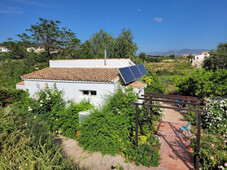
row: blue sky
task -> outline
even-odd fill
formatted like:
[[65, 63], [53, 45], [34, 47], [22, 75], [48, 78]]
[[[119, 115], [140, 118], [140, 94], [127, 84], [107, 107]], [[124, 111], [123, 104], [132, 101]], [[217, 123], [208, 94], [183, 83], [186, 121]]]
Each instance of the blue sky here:
[[218, 43], [227, 42], [227, 0], [63, 0], [0, 0], [0, 42], [7, 40], [8, 37], [15, 38], [15, 35], [23, 32], [33, 24], [37, 22], [39, 17], [62, 21], [61, 25], [71, 29], [83, 43], [87, 39], [93, 34], [102, 29], [116, 37], [121, 31], [124, 28], [130, 29], [134, 35], [134, 40], [137, 44], [139, 48], [138, 52], [143, 51], [147, 53], [158, 51], [179, 50], [184, 48], [199, 49], [215, 49]]

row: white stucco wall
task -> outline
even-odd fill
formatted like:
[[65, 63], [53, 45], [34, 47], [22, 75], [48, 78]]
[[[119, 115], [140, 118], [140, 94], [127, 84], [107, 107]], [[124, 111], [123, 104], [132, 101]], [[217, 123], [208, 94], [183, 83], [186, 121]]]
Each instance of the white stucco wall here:
[[76, 60], [50, 60], [49, 62], [49, 66], [52, 67], [66, 67], [73, 68], [71, 67], [82, 68], [117, 68], [126, 67], [130, 66], [135, 65], [130, 59], [107, 59], [106, 61], [106, 65], [104, 65], [104, 59], [78, 59]]
[[209, 57], [211, 55], [207, 54], [202, 54], [200, 55], [196, 55], [195, 58], [194, 60], [193, 58], [192, 65], [198, 67], [202, 66], [203, 62], [205, 58], [205, 57]]
[[17, 89], [26, 90], [24, 85], [18, 85], [17, 83], [16, 88]]
[[[79, 102], [84, 99], [90, 99], [92, 105], [98, 106], [103, 103], [103, 99], [104, 99], [106, 95], [113, 93], [118, 86], [118, 83], [106, 83], [86, 82], [82, 82], [62, 81], [52, 81], [32, 80], [24, 80], [25, 85], [25, 89], [28, 89], [30, 96], [33, 97], [34, 95], [38, 90], [46, 87], [46, 83], [50, 87], [52, 87], [55, 83], [58, 90], [63, 90], [64, 94], [63, 96], [65, 100], [69, 100], [71, 99], [75, 101], [75, 102]], [[97, 94], [93, 96], [89, 96], [85, 95], [84, 96], [81, 90], [93, 90], [97, 92]]]

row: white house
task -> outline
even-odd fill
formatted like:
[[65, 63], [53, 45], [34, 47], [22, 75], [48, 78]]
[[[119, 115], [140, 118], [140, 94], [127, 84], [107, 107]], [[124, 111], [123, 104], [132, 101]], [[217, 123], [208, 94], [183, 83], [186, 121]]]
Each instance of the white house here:
[[195, 57], [192, 61], [192, 65], [196, 67], [201, 67], [205, 58], [205, 57], [209, 57], [210, 56], [209, 51], [203, 51], [201, 55], [196, 55]]
[[64, 91], [64, 99], [68, 100], [71, 99], [75, 101], [75, 102], [79, 102], [84, 99], [90, 99], [91, 103], [96, 106], [103, 104], [103, 100], [105, 96], [109, 94], [114, 93], [116, 89], [120, 86], [124, 88], [132, 87], [136, 93], [140, 95], [144, 94], [145, 83], [140, 82], [140, 78], [128, 84], [124, 84], [121, 76], [118, 69], [135, 65], [130, 59], [78, 59], [74, 60], [49, 60], [49, 67], [40, 70], [21, 76], [24, 81], [17, 84], [16, 87], [18, 89], [28, 90], [31, 97], [41, 88], [45, 88], [46, 84], [50, 87], [55, 84], [58, 89]]
[[6, 48], [2, 46], [1, 45], [0, 43], [0, 52], [8, 52], [10, 51]]

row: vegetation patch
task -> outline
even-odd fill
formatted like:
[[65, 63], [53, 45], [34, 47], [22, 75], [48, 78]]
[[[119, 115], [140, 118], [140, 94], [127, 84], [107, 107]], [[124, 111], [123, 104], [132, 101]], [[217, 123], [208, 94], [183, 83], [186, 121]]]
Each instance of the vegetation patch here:
[[[104, 106], [98, 110], [96, 110], [83, 121], [80, 132], [79, 142], [81, 146], [88, 150], [92, 152], [98, 151], [104, 154], [112, 154], [110, 155], [120, 154], [126, 157], [130, 161], [135, 161], [137, 165], [142, 164], [146, 166], [159, 166], [160, 157], [159, 153], [160, 149], [160, 143], [158, 139], [151, 133], [147, 133], [144, 138], [140, 137], [145, 135], [140, 134], [139, 143], [139, 148], [137, 148], [134, 142], [135, 136], [135, 107], [131, 104], [137, 100], [137, 96], [132, 92], [132, 89], [127, 89], [125, 94], [120, 88], [116, 93], [108, 98]], [[146, 132], [150, 129], [146, 129]]]

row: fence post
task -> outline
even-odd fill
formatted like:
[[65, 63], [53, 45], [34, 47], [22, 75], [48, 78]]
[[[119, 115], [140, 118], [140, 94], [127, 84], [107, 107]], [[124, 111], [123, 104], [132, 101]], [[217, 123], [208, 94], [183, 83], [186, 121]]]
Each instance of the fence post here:
[[135, 131], [136, 129], [135, 136], [135, 141], [137, 147], [138, 145], [138, 129], [139, 115], [139, 108], [137, 103], [136, 105], [136, 126]]
[[[201, 113], [200, 111], [196, 111], [196, 113], [197, 117], [196, 115], [197, 120], [196, 118], [197, 126], [197, 130], [196, 145], [196, 170], [199, 170], [199, 158], [200, 144], [201, 129]], [[197, 104], [196, 109], [198, 109], [198, 105]]]

